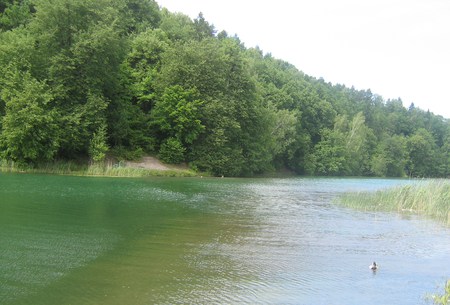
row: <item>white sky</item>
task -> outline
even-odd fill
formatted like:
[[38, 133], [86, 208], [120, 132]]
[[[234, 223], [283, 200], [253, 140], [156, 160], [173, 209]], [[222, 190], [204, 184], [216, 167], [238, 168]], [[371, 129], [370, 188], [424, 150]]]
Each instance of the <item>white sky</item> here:
[[168, 8], [172, 12], [181, 12], [193, 18], [197, 17], [199, 12], [203, 13], [206, 20], [215, 26], [218, 31], [225, 30], [230, 35], [236, 34], [248, 48], [258, 46], [266, 53], [270, 53], [275, 57], [289, 62], [305, 73], [317, 78], [322, 77], [328, 82], [341, 84], [361, 90], [368, 89], [386, 99], [401, 98], [405, 107], [413, 103], [422, 109], [450, 118], [450, 0], [278, 0], [274, 1], [254, 0], [157, 0], [160, 6]]

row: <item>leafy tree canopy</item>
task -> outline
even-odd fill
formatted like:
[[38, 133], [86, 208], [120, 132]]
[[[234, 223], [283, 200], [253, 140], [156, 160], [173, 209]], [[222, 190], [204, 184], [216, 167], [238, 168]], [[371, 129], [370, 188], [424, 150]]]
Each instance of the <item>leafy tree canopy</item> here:
[[201, 12], [194, 20], [185, 15], [168, 11], [153, 0], [0, 0], [0, 158], [31, 164], [58, 159], [89, 159], [94, 162], [102, 162], [107, 154], [119, 157], [147, 154], [157, 155], [167, 162], [186, 162], [193, 167], [217, 175], [244, 176], [280, 169], [287, 169], [300, 174], [321, 175], [340, 175], [450, 177], [450, 120], [411, 105], [405, 109], [402, 99], [386, 100], [368, 90], [359, 90], [308, 76], [289, 63], [264, 53], [258, 48], [246, 48], [237, 36], [231, 37], [224, 31], [217, 33], [215, 28]]

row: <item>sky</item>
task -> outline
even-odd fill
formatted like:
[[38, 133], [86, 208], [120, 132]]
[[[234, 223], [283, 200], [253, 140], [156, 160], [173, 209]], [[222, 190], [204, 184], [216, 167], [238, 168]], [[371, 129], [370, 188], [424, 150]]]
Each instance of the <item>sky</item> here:
[[218, 32], [224, 30], [231, 36], [236, 34], [247, 48], [258, 46], [262, 51], [292, 64], [308, 75], [336, 84], [341, 84], [361, 90], [370, 89], [372, 93], [380, 95], [386, 100], [401, 98], [406, 108], [412, 103], [417, 107], [450, 119], [450, 0], [279, 0], [273, 1], [255, 0], [156, 0], [161, 7], [166, 7], [169, 11], [183, 13], [195, 19], [201, 11], [209, 23], [214, 25]]

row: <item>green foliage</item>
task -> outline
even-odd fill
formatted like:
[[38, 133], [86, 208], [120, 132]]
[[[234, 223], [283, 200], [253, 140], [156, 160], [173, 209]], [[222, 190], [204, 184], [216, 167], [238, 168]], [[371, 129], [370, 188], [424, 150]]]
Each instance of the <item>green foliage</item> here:
[[116, 159], [120, 162], [130, 160], [137, 160], [141, 159], [144, 155], [144, 152], [142, 148], [138, 148], [134, 150], [132, 150], [123, 146], [116, 146], [110, 149], [109, 150], [110, 154]]
[[210, 25], [206, 20], [203, 15], [204, 14], [200, 12], [198, 16], [194, 21], [194, 27], [197, 39], [200, 40], [211, 37], [213, 37], [216, 32], [213, 25]]
[[72, 157], [80, 152], [87, 153], [89, 148], [90, 140], [92, 136], [99, 128], [105, 124], [105, 112], [109, 103], [100, 95], [92, 92], [87, 92], [87, 101], [83, 104], [74, 105], [72, 109], [67, 109], [61, 116], [61, 132], [62, 136], [61, 143], [61, 150], [64, 155]]
[[37, 164], [58, 159], [91, 159], [100, 164], [108, 148], [120, 158], [132, 158], [147, 153], [160, 154], [172, 162], [186, 161], [198, 169], [215, 175], [242, 176], [258, 174], [275, 169], [285, 168], [303, 174], [330, 175], [425, 176], [446, 177], [450, 176], [450, 121], [415, 107], [404, 108], [400, 99], [386, 101], [369, 90], [359, 90], [329, 83], [304, 74], [292, 65], [262, 52], [259, 48], [246, 49], [237, 36], [229, 37], [225, 30], [217, 35], [214, 27], [201, 13], [192, 21], [188, 16], [161, 9], [154, 0], [1, 0], [0, 6], [0, 154], [12, 162]]
[[127, 32], [131, 33], [144, 31], [150, 28], [156, 28], [161, 21], [161, 17], [158, 3], [153, 0], [129, 0], [125, 2], [126, 6], [122, 8], [122, 13], [124, 16], [124, 24], [127, 28]]
[[156, 104], [152, 114], [152, 123], [156, 129], [157, 127], [164, 138], [176, 138], [183, 145], [192, 144], [204, 129], [200, 119], [200, 108], [205, 103], [195, 97], [198, 95], [195, 89], [185, 90], [180, 86], [176, 85], [165, 89], [161, 98]]
[[0, 31], [11, 30], [20, 26], [28, 23], [32, 16], [33, 7], [31, 1], [25, 0], [18, 1], [18, 0], [8, 1], [4, 4], [0, 2]]
[[309, 158], [311, 174], [326, 175], [343, 175], [346, 171], [346, 159], [345, 136], [342, 132], [335, 130], [323, 129], [321, 133], [321, 141], [315, 146], [313, 151]]
[[106, 125], [104, 124], [105, 125], [101, 125], [93, 135], [91, 141], [90, 139], [89, 151], [89, 155], [92, 161], [95, 162], [99, 162], [104, 160], [106, 156], [106, 152], [107, 152], [109, 148], [106, 142], [107, 138], [106, 129]]
[[18, 172], [23, 173], [40, 173], [62, 175], [89, 176], [127, 177], [146, 177], [153, 176], [176, 177], [192, 177], [198, 175], [194, 171], [182, 169], [160, 170], [152, 170], [141, 168], [136, 168], [128, 166], [124, 166], [121, 162], [117, 163], [107, 162], [100, 162], [87, 165], [86, 163], [79, 163], [72, 161], [56, 161], [41, 163], [32, 166], [12, 161], [7, 161], [3, 159], [0, 159], [0, 172], [10, 172], [14, 173]]
[[298, 117], [299, 115], [297, 110], [290, 111], [286, 109], [277, 110], [270, 106], [268, 113], [271, 117], [269, 122], [271, 139], [273, 141], [272, 146], [273, 154], [275, 157], [286, 153], [288, 147], [294, 143], [296, 139], [296, 127], [299, 121]]
[[385, 136], [382, 140], [378, 145], [376, 152], [373, 154], [371, 162], [371, 170], [376, 176], [387, 177], [402, 177], [406, 174], [404, 168], [405, 168], [407, 157], [406, 144], [406, 140], [404, 136], [400, 135], [396, 135], [392, 136]]
[[432, 136], [426, 129], [420, 128], [412, 135], [408, 138], [407, 143], [407, 149], [409, 154], [409, 158], [407, 166], [408, 171], [410, 176], [419, 177], [426, 177], [431, 175], [431, 173], [435, 171], [436, 161], [436, 153], [437, 149]]
[[189, 41], [196, 38], [194, 24], [192, 20], [188, 16], [178, 13], [171, 13], [167, 10], [163, 10], [162, 13], [160, 28], [162, 30], [167, 34], [171, 41]]
[[0, 144], [2, 148], [4, 157], [16, 161], [28, 163], [29, 162], [33, 163], [43, 160], [51, 160], [55, 155], [60, 144], [60, 135], [57, 118], [57, 111], [52, 107], [53, 97], [51, 91], [46, 84], [35, 79], [27, 72], [19, 72], [11, 66], [6, 69], [7, 70], [1, 90], [0, 95], [5, 104], [5, 114], [2, 119], [2, 132], [0, 138]]
[[185, 153], [186, 149], [183, 146], [179, 139], [171, 137], [166, 140], [161, 146], [159, 153], [159, 158], [163, 161], [167, 163], [174, 164], [178, 164], [184, 161], [185, 159]]
[[131, 49], [126, 58], [125, 63], [122, 68], [129, 76], [129, 80], [127, 85], [137, 105], [146, 113], [150, 112], [156, 100], [155, 81], [161, 67], [161, 56], [169, 48], [169, 42], [167, 36], [163, 31], [158, 29], [154, 30], [148, 30], [137, 35], [131, 42]]
[[432, 300], [435, 305], [449, 305], [450, 303], [450, 280], [447, 280], [447, 281], [444, 288], [444, 293], [441, 295], [437, 294], [433, 294], [431, 297]]

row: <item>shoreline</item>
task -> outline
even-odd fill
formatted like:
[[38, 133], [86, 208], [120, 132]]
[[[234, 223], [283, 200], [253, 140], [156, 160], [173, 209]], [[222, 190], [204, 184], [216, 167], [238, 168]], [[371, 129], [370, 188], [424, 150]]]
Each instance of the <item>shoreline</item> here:
[[54, 174], [55, 175], [81, 176], [94, 177], [127, 177], [131, 178], [144, 177], [194, 177], [206, 174], [196, 172], [185, 165], [168, 165], [164, 164], [156, 158], [147, 156], [138, 161], [119, 161], [117, 162], [110, 160], [100, 163], [89, 164], [72, 161], [58, 161], [41, 164], [33, 167], [21, 165], [13, 161], [0, 160], [0, 172], [5, 173]]

